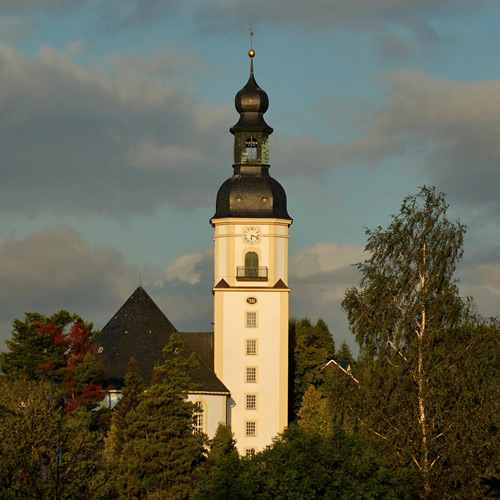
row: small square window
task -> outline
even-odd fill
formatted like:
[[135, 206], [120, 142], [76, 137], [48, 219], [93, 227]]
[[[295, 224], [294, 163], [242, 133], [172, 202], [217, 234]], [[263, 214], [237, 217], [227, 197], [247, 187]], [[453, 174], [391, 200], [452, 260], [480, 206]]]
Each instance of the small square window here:
[[247, 341], [246, 339], [245, 354], [248, 355], [256, 355], [257, 353], [257, 340], [255, 339], [248, 339]]
[[249, 383], [253, 383], [257, 382], [257, 368], [255, 367], [247, 367], [246, 370], [246, 382]]
[[245, 424], [245, 435], [248, 436], [256, 436], [256, 422], [254, 421], [247, 421]]
[[255, 454], [255, 449], [253, 448], [246, 448], [245, 451], [245, 456], [246, 458], [250, 458], [254, 456]]
[[247, 312], [246, 315], [246, 326], [249, 327], [256, 327], [257, 325], [257, 312]]
[[256, 394], [247, 394], [246, 397], [246, 409], [248, 410], [252, 410], [257, 408], [257, 398]]

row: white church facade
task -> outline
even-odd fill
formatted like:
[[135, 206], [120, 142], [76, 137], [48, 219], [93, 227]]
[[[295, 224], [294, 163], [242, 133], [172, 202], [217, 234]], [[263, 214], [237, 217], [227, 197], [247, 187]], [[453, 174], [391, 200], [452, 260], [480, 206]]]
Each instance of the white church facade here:
[[[250, 78], [236, 96], [235, 105], [240, 116], [239, 120], [230, 130], [234, 137], [233, 173], [221, 186], [217, 194], [215, 214], [210, 220], [214, 230], [214, 332], [181, 332], [186, 345], [186, 356], [194, 351], [201, 367], [192, 374], [192, 379], [201, 388], [189, 394], [189, 399], [197, 404], [194, 427], [212, 437], [219, 423], [230, 424], [240, 453], [249, 454], [264, 448], [288, 424], [288, 331], [289, 309], [288, 264], [288, 229], [292, 222], [287, 210], [285, 191], [279, 183], [269, 175], [269, 137], [273, 130], [263, 119], [269, 103], [267, 95], [255, 82], [253, 67], [254, 50], [250, 50]], [[175, 328], [140, 286], [104, 328], [97, 344], [97, 353], [104, 365], [110, 405], [119, 396], [130, 358], [134, 357], [142, 377], [149, 383], [153, 366], [162, 360], [161, 350]]]

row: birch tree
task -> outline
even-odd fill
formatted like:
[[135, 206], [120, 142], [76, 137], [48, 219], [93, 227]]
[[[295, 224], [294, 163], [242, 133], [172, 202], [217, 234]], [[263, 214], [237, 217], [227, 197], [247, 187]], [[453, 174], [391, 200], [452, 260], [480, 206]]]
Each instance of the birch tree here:
[[371, 433], [391, 448], [403, 463], [413, 463], [420, 473], [423, 499], [433, 496], [433, 481], [442, 460], [442, 445], [450, 424], [441, 410], [451, 396], [443, 384], [444, 371], [449, 364], [447, 342], [454, 342], [454, 335], [463, 323], [467, 312], [467, 304], [461, 299], [453, 275], [463, 253], [462, 246], [466, 226], [457, 221], [452, 223], [446, 216], [448, 206], [442, 193], [437, 194], [433, 188], [423, 187], [417, 195], [407, 197], [403, 202], [400, 213], [392, 216], [392, 221], [386, 229], [367, 230], [368, 240], [366, 250], [371, 256], [357, 266], [362, 276], [359, 289], [354, 287], [347, 290], [342, 306], [347, 313], [350, 326], [360, 346], [361, 358], [358, 388], [357, 419], [360, 427]]

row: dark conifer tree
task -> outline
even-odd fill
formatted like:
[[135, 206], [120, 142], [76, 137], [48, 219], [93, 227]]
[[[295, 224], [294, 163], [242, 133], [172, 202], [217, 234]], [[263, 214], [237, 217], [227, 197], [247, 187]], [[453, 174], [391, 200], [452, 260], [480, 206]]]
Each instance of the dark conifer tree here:
[[151, 386], [140, 396], [138, 405], [126, 414], [125, 419], [124, 442], [117, 475], [121, 496], [128, 499], [167, 498], [174, 500], [187, 498], [196, 484], [197, 468], [204, 458], [206, 436], [193, 432], [193, 404], [185, 399], [191, 386], [189, 372], [197, 366], [194, 355], [187, 359], [183, 356], [184, 344], [178, 333], [172, 333], [169, 343], [164, 349], [165, 363], [155, 368], [155, 374]]
[[210, 442], [210, 450], [208, 454], [207, 459], [202, 469], [202, 474], [195, 490], [189, 498], [193, 500], [203, 500], [207, 499], [218, 500], [239, 500], [245, 497], [239, 479], [241, 473], [242, 467], [240, 458], [235, 446], [235, 441], [229, 425], [219, 424], [215, 436]]
[[138, 372], [136, 361], [132, 358], [129, 364], [129, 369], [125, 377], [123, 390], [122, 391], [122, 396], [120, 400], [113, 409], [112, 414], [111, 425], [106, 442], [105, 453], [109, 461], [115, 465], [119, 462], [123, 449], [124, 439], [124, 435], [127, 425], [126, 417], [131, 410], [136, 408], [144, 392], [145, 388], [141, 377]]
[[324, 378], [323, 367], [327, 361], [335, 356], [335, 346], [333, 338], [325, 322], [319, 318], [314, 326], [307, 317], [300, 320], [291, 320], [289, 325], [291, 358], [290, 363], [290, 421], [294, 420], [300, 408], [304, 394], [310, 385], [318, 388], [322, 385]]

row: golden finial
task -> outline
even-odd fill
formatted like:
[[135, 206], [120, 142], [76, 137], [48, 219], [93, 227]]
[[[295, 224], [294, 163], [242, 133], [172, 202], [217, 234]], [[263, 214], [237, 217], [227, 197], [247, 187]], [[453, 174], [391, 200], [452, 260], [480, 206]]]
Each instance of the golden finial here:
[[252, 58], [255, 56], [255, 52], [253, 49], [252, 43], [253, 39], [253, 34], [254, 34], [252, 29], [251, 26], [249, 27], [250, 43], [251, 47], [248, 53], [249, 57]]

